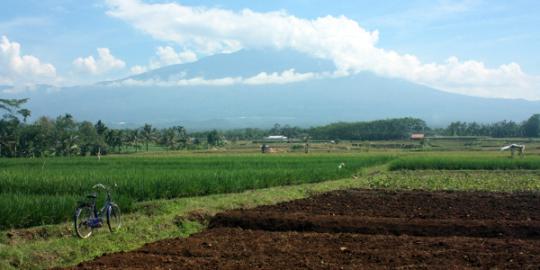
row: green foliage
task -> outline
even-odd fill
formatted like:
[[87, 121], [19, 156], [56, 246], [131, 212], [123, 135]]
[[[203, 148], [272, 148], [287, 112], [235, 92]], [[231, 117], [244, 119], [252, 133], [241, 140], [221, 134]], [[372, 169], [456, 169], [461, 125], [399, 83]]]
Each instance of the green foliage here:
[[181, 126], [176, 126], [162, 130], [160, 144], [166, 147], [171, 150], [185, 149], [188, 143], [188, 139], [187, 132], [185, 128]]
[[452, 156], [439, 156], [428, 155], [424, 156], [410, 156], [402, 157], [391, 162], [389, 165], [389, 170], [515, 170], [519, 169], [528, 170], [536, 170], [540, 169], [540, 157], [536, 156], [528, 156], [525, 158], [514, 158], [516, 159], [500, 156], [470, 156], [466, 155]]
[[[228, 139], [234, 143], [240, 140], [259, 140], [268, 135], [284, 135], [292, 141], [304, 140], [306, 143], [309, 139], [318, 140], [389, 140], [408, 139], [411, 133], [422, 132], [432, 135], [469, 136], [514, 137], [526, 136], [531, 137], [540, 137], [540, 115], [534, 115], [528, 120], [520, 124], [510, 121], [504, 121], [486, 125], [482, 125], [475, 123], [455, 122], [450, 124], [446, 129], [431, 130], [423, 120], [414, 118], [387, 119], [367, 122], [335, 123], [324, 126], [308, 128], [302, 128], [276, 124], [270, 129], [255, 129], [251, 128], [222, 131], [215, 130], [203, 132], [189, 133], [183, 126], [178, 126], [157, 130], [149, 124], [137, 129], [110, 129], [100, 120], [94, 125], [88, 121], [78, 122], [68, 113], [53, 119], [42, 117], [33, 123], [27, 124], [25, 119], [30, 116], [30, 111], [18, 107], [27, 100], [3, 100], [2, 107], [7, 113], [0, 121], [0, 157], [36, 157], [47, 156], [104, 155], [111, 151], [117, 153], [142, 150], [143, 145], [148, 152], [151, 145], [159, 145], [161, 149], [165, 148], [170, 150], [199, 149], [205, 147], [200, 143], [206, 141], [209, 146], [223, 146]], [[16, 117], [21, 114], [23, 121]]]
[[146, 149], [146, 151], [149, 151], [149, 143], [153, 141], [155, 137], [155, 131], [150, 124], [145, 124], [142, 129], [142, 136], [145, 143]]
[[540, 137], [540, 114], [536, 114], [532, 116], [523, 124], [523, 126], [524, 134], [528, 137]]
[[208, 145], [217, 146], [218, 146], [222, 145], [224, 140], [223, 139], [221, 134], [216, 130], [211, 130], [207, 135], [207, 141]]
[[490, 124], [479, 124], [475, 122], [470, 123], [464, 122], [452, 122], [442, 133], [449, 136], [488, 136], [497, 138], [510, 137], [520, 137], [524, 136], [523, 129], [522, 125], [512, 121], [508, 121], [504, 120], [506, 121], [502, 121]]
[[17, 113], [21, 115], [26, 118], [28, 116], [25, 116], [26, 114], [30, 115], [30, 111], [26, 109], [16, 110], [19, 109], [21, 105], [25, 104], [28, 100], [28, 98], [24, 98], [26, 99], [0, 99], [0, 110], [2, 110], [8, 113], [8, 114]]
[[[392, 158], [386, 155], [354, 156], [350, 155], [333, 156], [329, 155], [276, 156], [249, 155], [235, 156], [222, 156], [145, 157], [117, 157], [103, 158], [99, 161], [91, 158], [7, 159], [0, 159], [0, 209], [17, 209], [0, 218], [0, 228], [21, 227], [66, 221], [70, 219], [76, 206], [75, 202], [91, 191], [91, 186], [99, 182], [109, 186], [118, 185], [113, 197], [120, 203], [123, 211], [129, 211], [133, 202], [157, 199], [196, 196], [224, 193], [239, 192], [244, 190], [296, 184], [317, 182], [351, 176], [363, 167], [384, 163]], [[347, 165], [339, 170], [338, 165], [343, 162]]]
[[428, 129], [425, 122], [423, 120], [414, 118], [400, 118], [398, 119], [394, 119], [380, 120], [368, 122], [364, 122], [348, 123], [342, 122], [314, 128], [310, 129], [309, 133], [313, 139], [331, 139], [354, 140], [383, 140], [404, 139], [409, 137], [412, 132], [421, 132]]
[[402, 170], [379, 174], [368, 177], [367, 182], [370, 188], [382, 189], [411, 189], [434, 190], [470, 190], [489, 191], [504, 192], [527, 191], [536, 191], [540, 190], [540, 171], [509, 170], [503, 171], [487, 171], [483, 170], [467, 171], [432, 170], [412, 171]]

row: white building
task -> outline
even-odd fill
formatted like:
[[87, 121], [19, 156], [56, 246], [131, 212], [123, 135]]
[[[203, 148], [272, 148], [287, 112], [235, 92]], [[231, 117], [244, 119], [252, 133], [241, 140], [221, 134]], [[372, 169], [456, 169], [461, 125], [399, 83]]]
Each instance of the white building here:
[[271, 141], [287, 141], [288, 138], [286, 136], [278, 135], [273, 135], [265, 137], [264, 136], [264, 140]]

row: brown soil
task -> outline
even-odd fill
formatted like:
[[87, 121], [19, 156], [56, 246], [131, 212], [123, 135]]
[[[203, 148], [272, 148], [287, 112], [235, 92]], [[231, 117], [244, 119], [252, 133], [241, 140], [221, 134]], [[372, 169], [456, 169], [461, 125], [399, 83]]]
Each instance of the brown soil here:
[[535, 193], [430, 192], [416, 191], [348, 190], [329, 193], [306, 199], [248, 210], [235, 210], [216, 215], [210, 222], [210, 229], [186, 239], [170, 239], [149, 244], [135, 251], [105, 255], [93, 261], [80, 264], [76, 269], [359, 269], [392, 268], [454, 269], [473, 268], [537, 269], [540, 265], [540, 195]]

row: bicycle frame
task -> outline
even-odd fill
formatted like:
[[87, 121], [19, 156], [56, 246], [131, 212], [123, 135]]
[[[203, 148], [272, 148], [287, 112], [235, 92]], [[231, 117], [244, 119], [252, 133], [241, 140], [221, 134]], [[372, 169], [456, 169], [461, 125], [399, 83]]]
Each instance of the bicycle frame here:
[[89, 219], [87, 225], [92, 228], [97, 228], [102, 226], [102, 221], [103, 223], [102, 217], [106, 212], [107, 209], [112, 206], [112, 201], [109, 190], [108, 192], [107, 190], [107, 196], [103, 207], [102, 208], [98, 210], [96, 206], [97, 197], [92, 199], [92, 200], [89, 206], [90, 206], [92, 210], [93, 217], [90, 221]]
[[102, 189], [106, 191], [106, 198], [102, 207], [99, 210], [97, 204], [98, 196], [96, 192], [86, 196], [88, 199], [79, 203], [74, 215], [74, 225], [77, 236], [84, 239], [90, 236], [95, 228], [102, 227], [105, 223], [111, 233], [116, 232], [121, 226], [120, 209], [118, 205], [112, 201], [111, 190], [102, 184], [97, 184], [92, 187], [94, 189]]

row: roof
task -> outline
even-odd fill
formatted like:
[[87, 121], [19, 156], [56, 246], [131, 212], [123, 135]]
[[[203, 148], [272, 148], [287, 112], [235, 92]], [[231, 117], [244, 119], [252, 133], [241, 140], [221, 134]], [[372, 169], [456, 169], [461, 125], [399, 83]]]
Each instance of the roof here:
[[272, 135], [264, 138], [267, 139], [287, 139], [287, 137], [286, 136], [278, 135]]
[[426, 136], [422, 133], [413, 133], [410, 138], [413, 139], [424, 139], [425, 137]]

